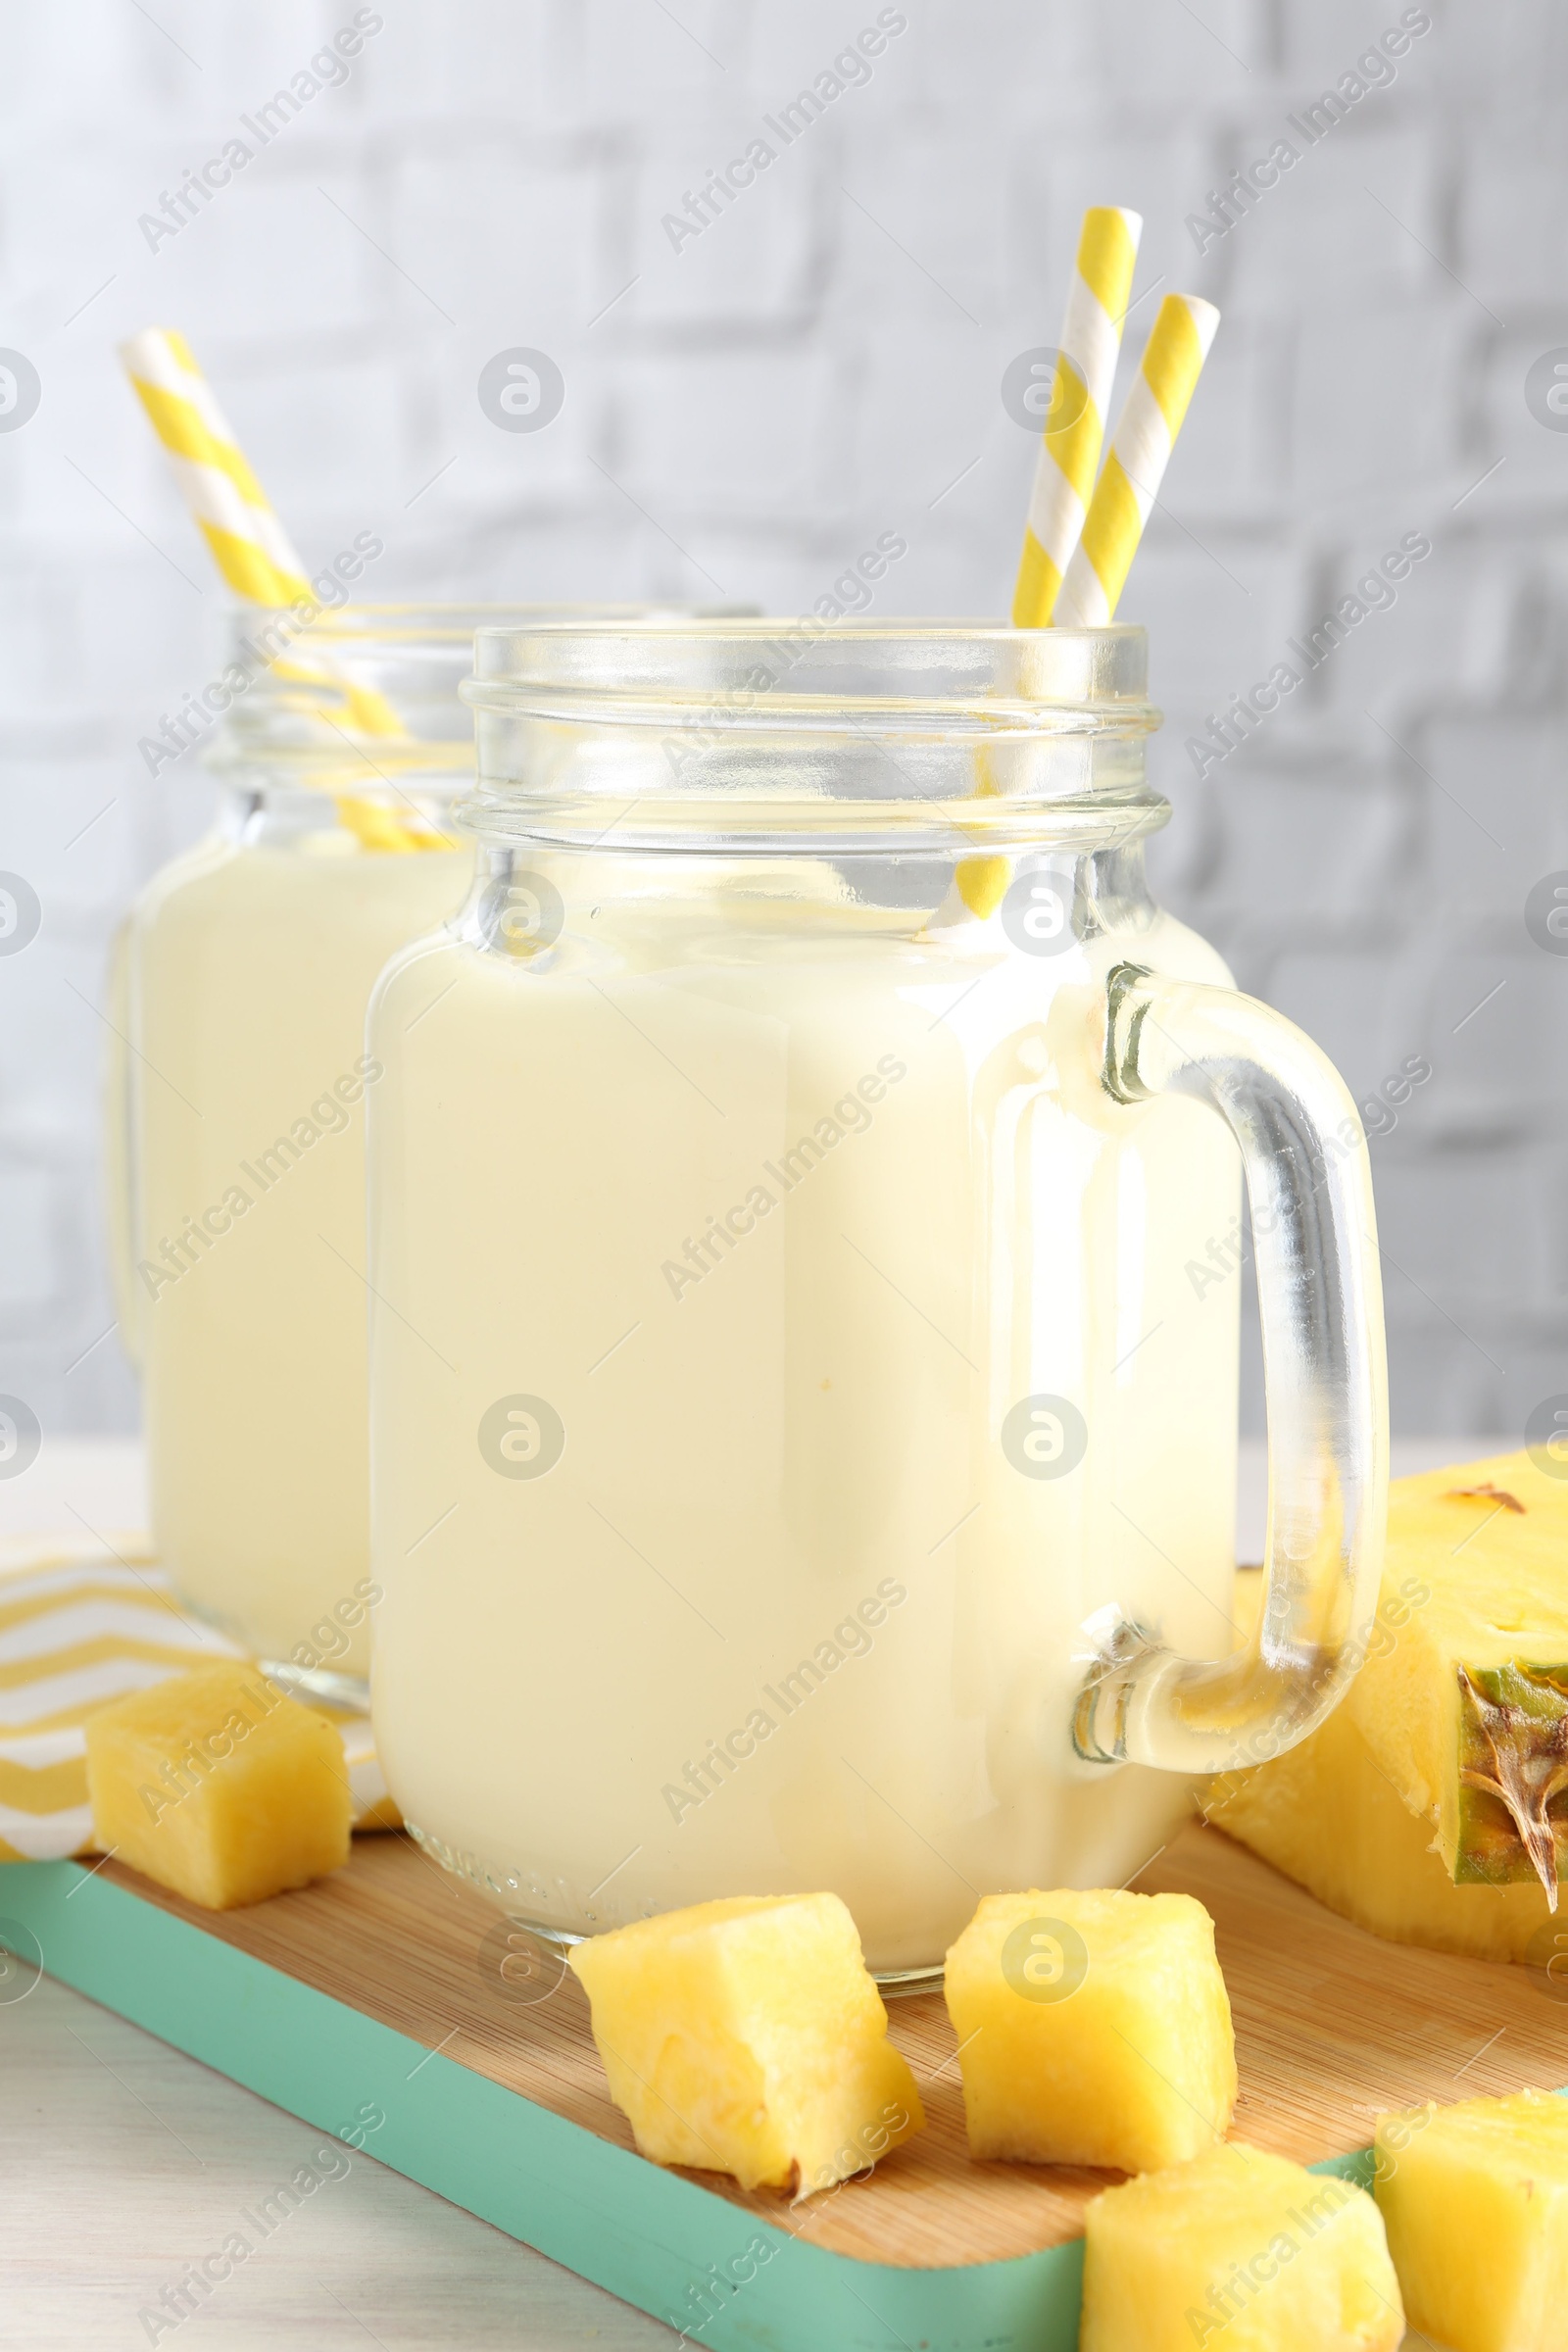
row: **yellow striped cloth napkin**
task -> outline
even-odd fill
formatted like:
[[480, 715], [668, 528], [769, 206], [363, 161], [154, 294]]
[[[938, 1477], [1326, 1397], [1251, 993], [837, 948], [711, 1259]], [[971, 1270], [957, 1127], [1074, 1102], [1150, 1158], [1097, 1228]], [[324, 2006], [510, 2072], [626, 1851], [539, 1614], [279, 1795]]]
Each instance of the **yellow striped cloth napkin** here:
[[[86, 1788], [84, 1721], [98, 1706], [216, 1657], [243, 1656], [237, 1644], [178, 1610], [167, 1579], [144, 1547], [128, 1543], [113, 1553], [48, 1544], [7, 1547], [8, 1561], [0, 1570], [0, 1861], [53, 1859], [95, 1851]], [[338, 1721], [361, 1822], [386, 1795], [368, 1718], [323, 1708]]]

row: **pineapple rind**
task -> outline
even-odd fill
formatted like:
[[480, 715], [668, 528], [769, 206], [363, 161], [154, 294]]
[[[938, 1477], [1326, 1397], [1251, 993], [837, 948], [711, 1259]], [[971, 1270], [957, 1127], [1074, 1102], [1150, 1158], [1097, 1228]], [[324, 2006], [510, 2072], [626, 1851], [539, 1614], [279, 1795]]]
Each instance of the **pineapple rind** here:
[[852, 1917], [838, 1897], [824, 1895], [727, 1898], [630, 1925], [573, 1947], [570, 1964], [589, 1994], [594, 2034], [615, 2102], [628, 2117], [639, 2151], [660, 2163], [729, 2172], [746, 2187], [793, 2188], [804, 2197], [863, 2170], [924, 2124], [911, 2070], [887, 2037], [887, 2013], [864, 1963]]
[[89, 1718], [85, 1732], [88, 1788], [97, 1844], [205, 1909], [233, 1909], [311, 1883], [348, 1861], [355, 1807], [340, 1735], [330, 1720], [276, 1690], [254, 1667], [224, 1661], [166, 1681], [108, 1705]]
[[[1467, 1740], [1459, 1674], [1516, 1666], [1533, 1676], [1558, 1675], [1568, 1652], [1568, 1580], [1561, 1567], [1568, 1539], [1568, 1483], [1547, 1476], [1522, 1451], [1396, 1481], [1391, 1490], [1382, 1608], [1370, 1651], [1345, 1701], [1372, 1754], [1411, 1810], [1432, 1821], [1449, 1877], [1498, 1879], [1498, 1841], [1506, 1838], [1506, 1810], [1461, 1783]], [[1565, 1800], [1555, 1841], [1560, 1875], [1568, 1875], [1568, 1805]], [[1411, 1581], [1425, 1596], [1391, 1613], [1389, 1603]], [[1512, 1881], [1529, 1875], [1532, 1867], [1521, 1843], [1508, 1874]], [[1568, 1694], [1556, 1712], [1568, 1715]]]
[[1179, 2167], [1151, 2174], [1101, 2193], [1087, 2208], [1081, 2352], [1192, 2352], [1195, 2344], [1227, 2352], [1396, 2352], [1405, 2329], [1398, 2288], [1377, 2208], [1364, 2191], [1332, 2177], [1314, 2176], [1290, 2161], [1233, 2141]]
[[[1222, 2137], [1232, 2118], [1238, 2087], [1229, 2001], [1214, 1950], [1213, 1923], [1200, 1904], [1188, 1895], [1058, 1889], [987, 1897], [946, 1957], [945, 1998], [957, 2040], [970, 2152], [977, 2159], [1102, 2165], [1133, 2172], [1183, 2161]], [[1080, 1936], [1086, 1964], [1078, 1986], [1062, 1998], [1029, 1998], [1008, 1980], [1004, 1957], [1009, 1936], [1033, 1919], [1060, 1923]]]
[[1410, 2325], [1458, 2352], [1560, 2352], [1568, 2305], [1568, 2101], [1539, 2090], [1381, 2118], [1376, 2131], [1377, 2174], [1375, 2193], [1403, 2290]]
[[[1535, 1814], [1544, 1868], [1548, 1834], [1559, 1873], [1568, 1859], [1568, 1812], [1539, 1798], [1556, 1799], [1555, 1778], [1563, 1769], [1568, 1738], [1568, 1668], [1561, 1664], [1524, 1666], [1511, 1661], [1495, 1667], [1476, 1667], [1459, 1675], [1456, 1825], [1453, 1875], [1455, 1884], [1541, 1884], [1541, 1875], [1523, 1838]], [[1497, 1789], [1500, 1759], [1487, 1724], [1506, 1723], [1516, 1804], [1525, 1812], [1525, 1823]]]
[[1342, 1706], [1314, 1733], [1273, 1763], [1212, 1783], [1202, 1804], [1206, 1818], [1303, 1886], [1335, 1912], [1386, 1939], [1494, 1960], [1522, 1961], [1551, 1956], [1550, 1918], [1544, 1889], [1535, 1882], [1487, 1886], [1454, 1884], [1433, 1846], [1432, 1825], [1413, 1814], [1374, 1760], [1347, 1706]]

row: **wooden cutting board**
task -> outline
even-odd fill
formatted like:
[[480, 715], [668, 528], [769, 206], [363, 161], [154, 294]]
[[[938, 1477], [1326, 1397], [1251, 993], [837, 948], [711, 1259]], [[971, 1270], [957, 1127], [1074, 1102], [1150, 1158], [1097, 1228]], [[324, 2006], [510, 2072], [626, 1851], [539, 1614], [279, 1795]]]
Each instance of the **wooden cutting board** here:
[[[401, 1837], [357, 1838], [350, 1867], [319, 1885], [230, 1915], [202, 1913], [111, 1861], [92, 1875], [72, 1862], [11, 1866], [4, 1875], [5, 1909], [36, 1934], [45, 1969], [271, 2097], [711, 2344], [786, 2347], [1029, 2344], [1032, 2352], [1075, 2343], [1081, 2208], [1114, 2175], [969, 2161], [955, 2042], [939, 1994], [893, 2000], [891, 2030], [919, 2081], [929, 2128], [863, 2178], [797, 2208], [709, 2174], [669, 2175], [636, 2157], [592, 2045], [585, 2000], [569, 1971], [523, 1982], [520, 1999], [502, 1978], [498, 1914]], [[1380, 2109], [1568, 2082], [1568, 2000], [1540, 1971], [1392, 1946], [1342, 1921], [1222, 1834], [1194, 1823], [1139, 1877], [1141, 1889], [1190, 1891], [1210, 1910], [1235, 2016], [1242, 2089], [1234, 2133], [1271, 2150], [1356, 2176]], [[749, 2240], [771, 2251], [739, 2288], [725, 2267]], [[581, 2228], [564, 2230], [552, 2203], [569, 2174]]]

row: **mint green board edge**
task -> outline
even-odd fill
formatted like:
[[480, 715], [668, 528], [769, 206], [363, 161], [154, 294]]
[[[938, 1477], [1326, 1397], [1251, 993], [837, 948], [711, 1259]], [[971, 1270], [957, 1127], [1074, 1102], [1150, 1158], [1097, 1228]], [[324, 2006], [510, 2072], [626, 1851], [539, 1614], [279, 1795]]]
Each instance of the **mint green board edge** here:
[[[386, 2117], [365, 2152], [716, 2352], [1076, 2352], [1081, 2291], [1082, 2240], [1009, 2260], [927, 2271], [871, 2263], [818, 2248], [598, 2136], [68, 1861], [0, 1865], [0, 1910], [37, 1938], [45, 1972], [335, 2138], [369, 2101]], [[770, 2252], [746, 2283], [730, 2286], [720, 2310], [712, 2280], [760, 2237]], [[1370, 2185], [1370, 2150], [1313, 2167]]]

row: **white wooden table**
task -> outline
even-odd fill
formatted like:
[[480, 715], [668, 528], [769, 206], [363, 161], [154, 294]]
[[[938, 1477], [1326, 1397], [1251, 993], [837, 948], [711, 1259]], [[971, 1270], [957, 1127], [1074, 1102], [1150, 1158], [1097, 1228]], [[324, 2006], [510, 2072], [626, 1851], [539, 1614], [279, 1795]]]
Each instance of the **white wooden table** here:
[[[0, 2345], [21, 2352], [123, 2352], [179, 2338], [180, 2352], [330, 2352], [370, 2343], [395, 2352], [553, 2352], [592, 2343], [599, 2352], [644, 2352], [676, 2341], [671, 2331], [363, 2154], [307, 2201], [175, 2329], [150, 2334], [139, 2314], [242, 2224], [238, 2217], [287, 2179], [319, 2139], [308, 2127], [62, 1985], [41, 1978], [24, 1998], [0, 2007]], [[144, 1523], [140, 1455], [133, 1444], [55, 1442], [22, 1479], [0, 1483], [0, 1537], [135, 1528]], [[1239, 1551], [1244, 1559], [1260, 1555], [1265, 1481], [1260, 1447], [1244, 1453]], [[1396, 1470], [1409, 1471], [1501, 1446], [1430, 1440], [1396, 1446]]]

